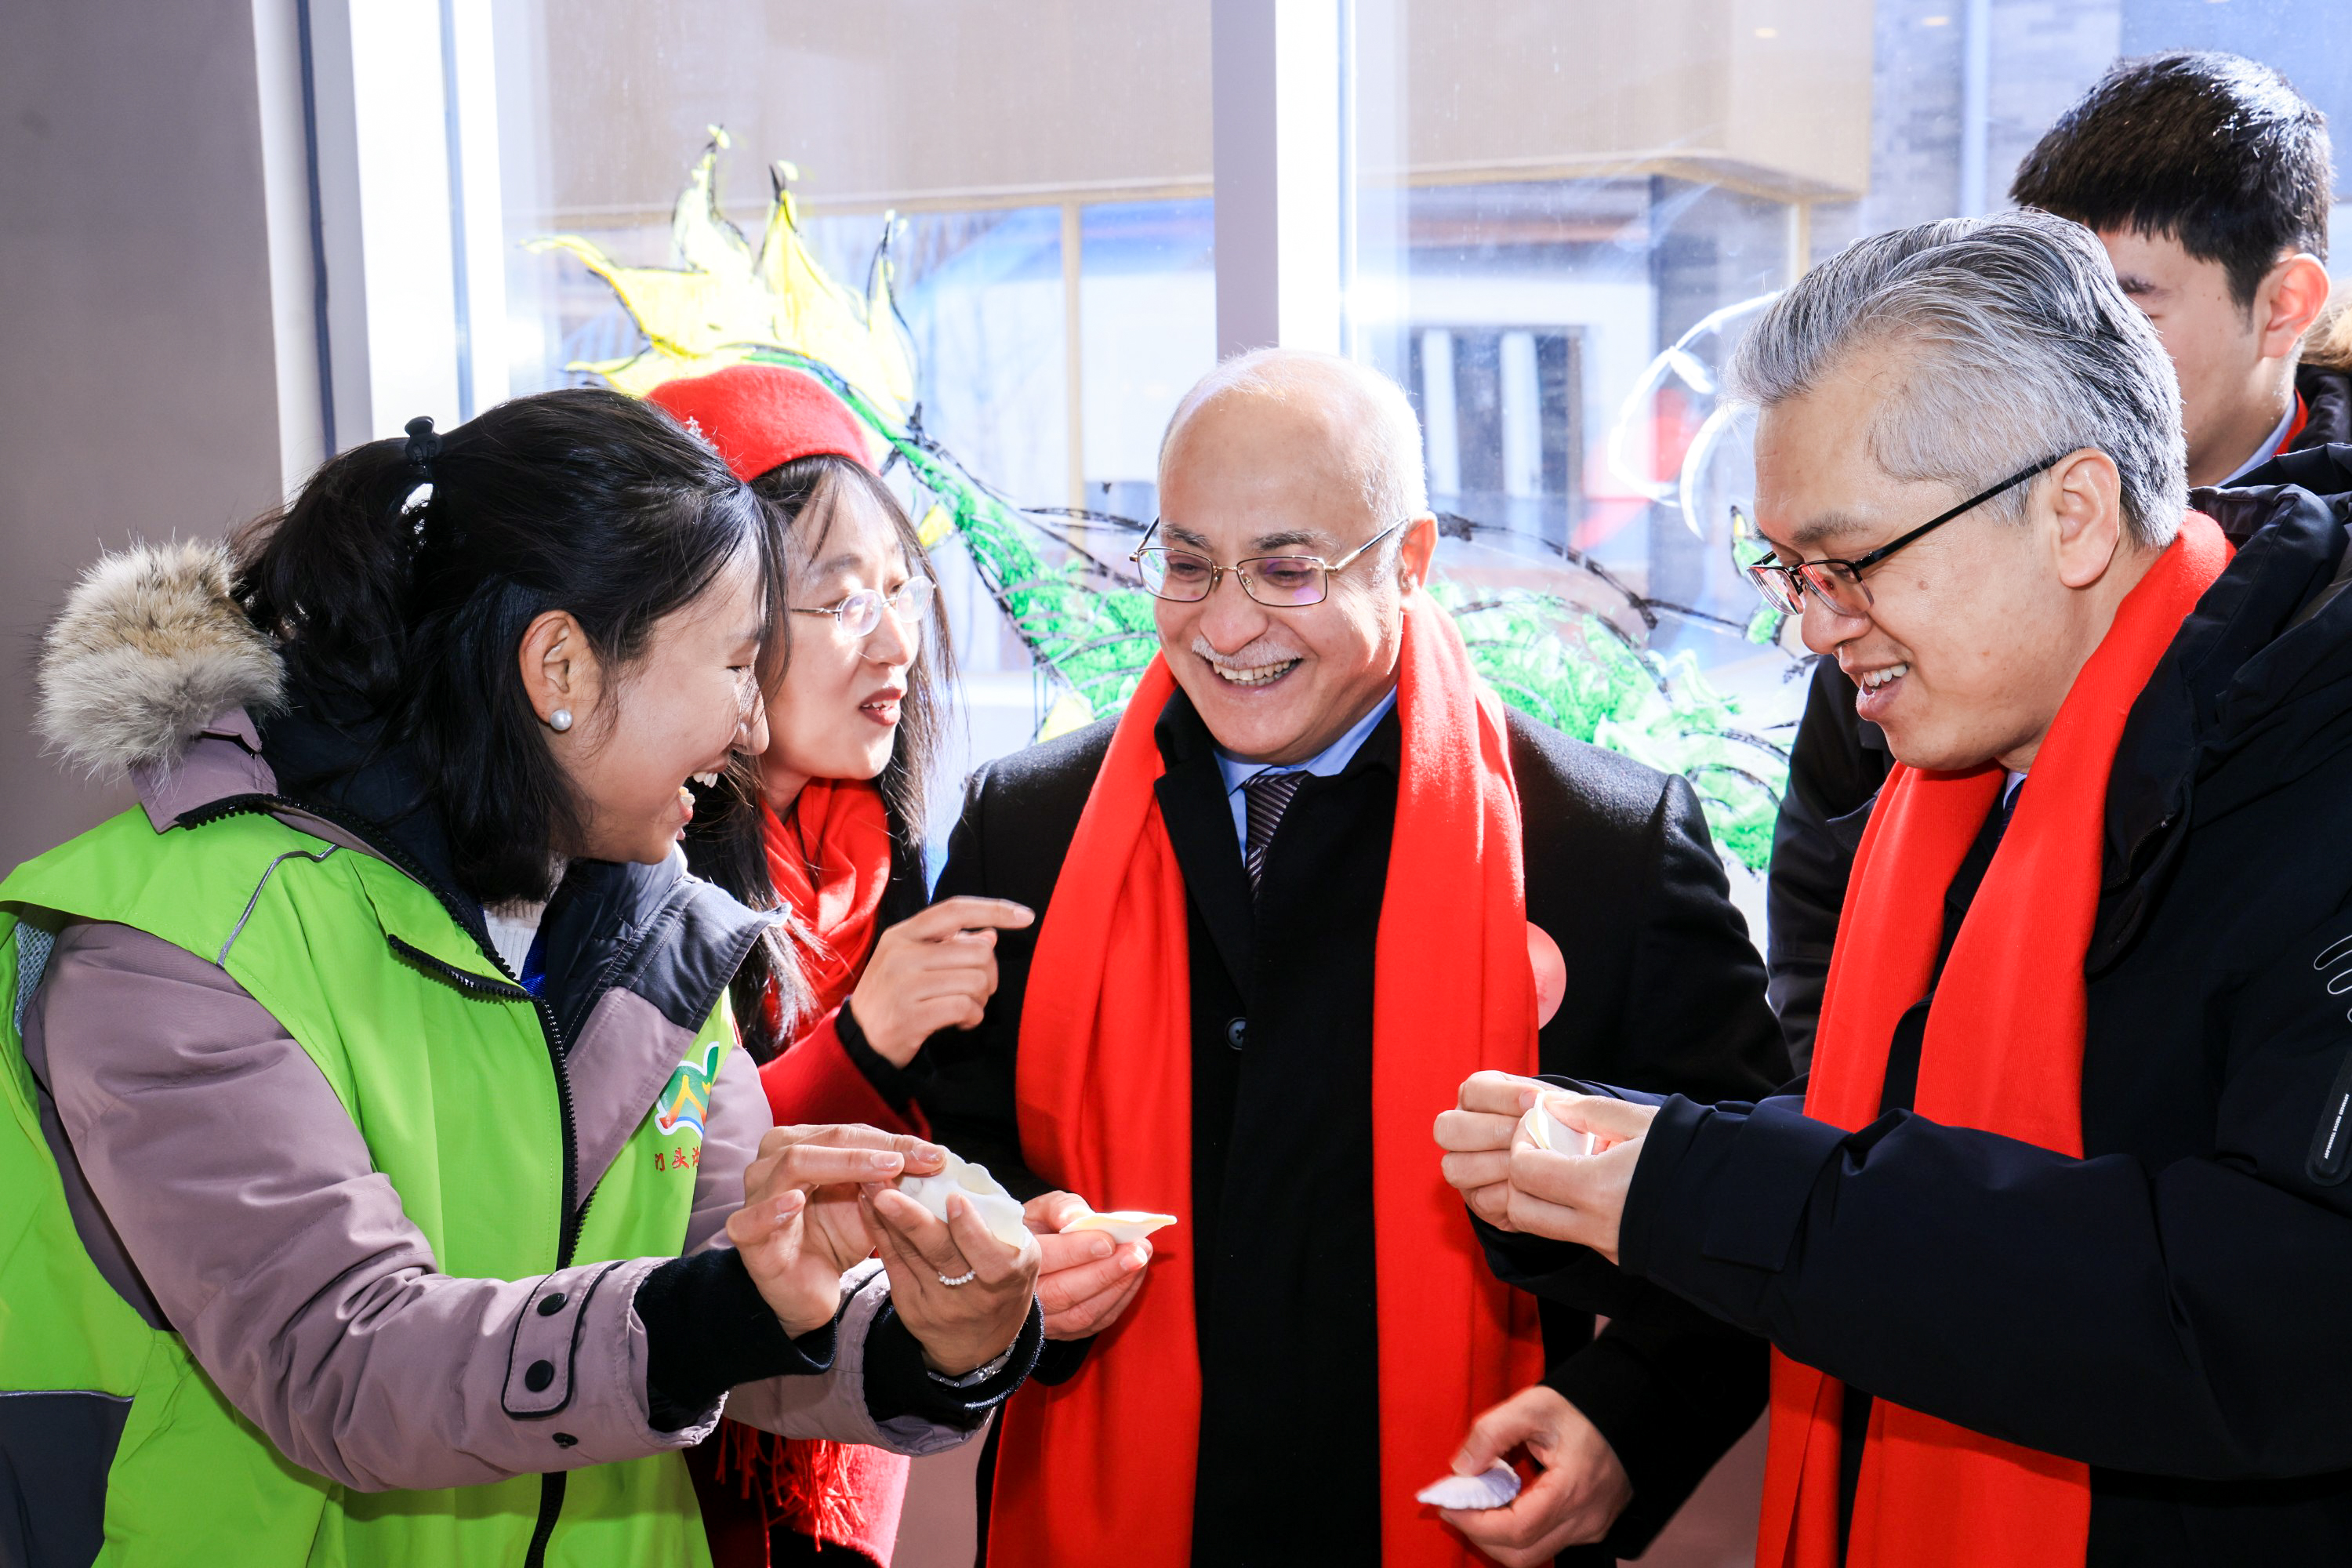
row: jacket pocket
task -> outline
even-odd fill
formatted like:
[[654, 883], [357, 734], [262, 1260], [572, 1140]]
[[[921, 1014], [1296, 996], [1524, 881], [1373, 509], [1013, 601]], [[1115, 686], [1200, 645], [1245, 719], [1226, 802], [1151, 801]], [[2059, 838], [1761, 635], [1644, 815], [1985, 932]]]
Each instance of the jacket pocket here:
[[2352, 1049], [2347, 1051], [2328, 1092], [2312, 1142], [2307, 1162], [2307, 1174], [2313, 1182], [2326, 1186], [2342, 1183], [2352, 1170]]

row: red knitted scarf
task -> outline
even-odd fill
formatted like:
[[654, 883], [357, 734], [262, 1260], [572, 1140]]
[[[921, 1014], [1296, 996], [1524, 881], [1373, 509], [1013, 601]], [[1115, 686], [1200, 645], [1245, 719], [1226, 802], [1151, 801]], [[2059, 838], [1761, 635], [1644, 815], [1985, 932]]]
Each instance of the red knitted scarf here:
[[[2063, 703], [1950, 954], [1929, 1010], [1915, 1102], [1918, 1114], [1944, 1124], [1980, 1129], [2081, 1156], [2080, 1089], [2087, 1002], [2083, 969], [2097, 909], [2106, 784], [2129, 710], [2198, 599], [2226, 565], [2229, 547], [2210, 520], [2190, 513], [2178, 537], [2130, 593]], [[1874, 807], [1842, 914], [1806, 1100], [1807, 1115], [1852, 1130], [1876, 1118], [1892, 1035], [1901, 1016], [1927, 994], [1940, 938], [1944, 893], [2003, 787], [2004, 769], [1993, 763], [1964, 773], [1929, 773], [1897, 765]], [[2081, 1568], [2087, 1545], [2091, 1499], [2084, 1465], [1985, 1436], [1882, 1399], [1874, 1401], [1844, 1562], [1851, 1568]], [[1770, 1436], [1757, 1562], [1763, 1568], [1836, 1568], [1842, 1384], [1774, 1352]]]
[[[813, 780], [803, 785], [785, 819], [763, 807], [764, 843], [772, 884], [812, 940], [802, 948], [803, 967], [813, 994], [811, 1012], [819, 1017], [838, 1006], [856, 986], [875, 942], [877, 911], [889, 880], [891, 846], [887, 811], [877, 787], [864, 781]], [[734, 1478], [738, 1498], [756, 1503], [770, 1524], [828, 1544], [846, 1545], [886, 1565], [890, 1559], [909, 1461], [883, 1450], [817, 1438], [789, 1439], [723, 1419], [715, 1438], [717, 1479]], [[772, 984], [767, 998], [771, 1037], [782, 1034], [781, 1002]]]

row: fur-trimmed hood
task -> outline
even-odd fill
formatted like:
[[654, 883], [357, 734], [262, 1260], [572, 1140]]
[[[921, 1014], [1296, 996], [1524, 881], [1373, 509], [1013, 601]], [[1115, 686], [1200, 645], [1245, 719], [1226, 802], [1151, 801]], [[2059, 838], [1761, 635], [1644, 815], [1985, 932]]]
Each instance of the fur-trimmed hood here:
[[[229, 802], [266, 810], [320, 837], [389, 861], [433, 889], [496, 963], [477, 901], [459, 887], [437, 811], [427, 808], [399, 747], [378, 747], [372, 722], [291, 680], [271, 639], [249, 622], [234, 596], [235, 569], [219, 543], [175, 543], [105, 555], [85, 574], [47, 633], [40, 670], [39, 731], [69, 765], [105, 778], [131, 777], [157, 833], [194, 823]], [[653, 866], [572, 860], [560, 907], [549, 914], [545, 997], [566, 1037], [578, 1037], [606, 994], [622, 989], [652, 1005], [671, 1029], [697, 1030], [774, 915], [755, 912], [688, 870], [682, 852]], [[667, 1074], [681, 1049], [663, 1032], [660, 1068]], [[625, 1114], [642, 1116], [643, 1097]]]
[[173, 767], [200, 733], [239, 709], [256, 715], [278, 710], [285, 700], [286, 670], [268, 637], [252, 625], [233, 595], [235, 570], [226, 548], [215, 542], [140, 546], [100, 557], [77, 584], [46, 635], [38, 678], [38, 731], [68, 767], [105, 781]]

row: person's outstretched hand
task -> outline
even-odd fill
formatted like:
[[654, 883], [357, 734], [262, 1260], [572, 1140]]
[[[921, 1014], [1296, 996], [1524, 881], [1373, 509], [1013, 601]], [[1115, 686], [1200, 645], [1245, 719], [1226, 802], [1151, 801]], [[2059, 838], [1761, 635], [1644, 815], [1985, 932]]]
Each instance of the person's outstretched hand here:
[[1602, 1096], [1590, 1096], [1547, 1089], [1543, 1091], [1549, 1111], [1570, 1130], [1593, 1133], [1598, 1152], [1588, 1155], [1567, 1154], [1538, 1147], [1522, 1133], [1516, 1135], [1508, 1158], [1507, 1228], [1588, 1247], [1613, 1264], [1617, 1262], [1623, 1209], [1646, 1135], [1657, 1108]]
[[961, 896], [946, 899], [882, 932], [849, 1002], [853, 1015], [871, 1048], [897, 1067], [907, 1067], [931, 1034], [949, 1027], [976, 1027], [997, 984], [996, 931], [1027, 928], [1036, 918], [1026, 907], [1003, 900]]
[[1440, 1517], [1505, 1568], [1528, 1568], [1548, 1563], [1568, 1547], [1601, 1541], [1633, 1498], [1633, 1484], [1608, 1442], [1572, 1404], [1550, 1387], [1538, 1384], [1478, 1416], [1452, 1466], [1456, 1475], [1476, 1475], [1522, 1447], [1541, 1469], [1512, 1503], [1501, 1509], [1469, 1510], [1440, 1510]]
[[1037, 1293], [1045, 1313], [1045, 1336], [1049, 1340], [1085, 1340], [1112, 1325], [1133, 1300], [1142, 1285], [1152, 1250], [1149, 1238], [1118, 1246], [1099, 1230], [1066, 1231], [1070, 1225], [1093, 1212], [1084, 1199], [1066, 1192], [1050, 1192], [1024, 1205], [1024, 1221], [1038, 1239], [1042, 1260]]
[[888, 1273], [894, 1308], [922, 1349], [927, 1367], [947, 1376], [961, 1376], [980, 1368], [1010, 1348], [1021, 1331], [1036, 1292], [1039, 1257], [1034, 1238], [1025, 1236], [1017, 1248], [992, 1237], [967, 1196], [955, 1192], [946, 1200], [950, 1216], [944, 1223], [895, 1187], [867, 1187], [862, 1198], [866, 1224]]
[[725, 1228], [761, 1295], [789, 1332], [796, 1337], [824, 1326], [839, 1309], [841, 1275], [870, 1254], [875, 1246], [861, 1208], [861, 1188], [905, 1173], [929, 1174], [944, 1166], [944, 1151], [921, 1140], [857, 1125], [776, 1128], [763, 1135], [758, 1155], [745, 1173], [745, 1205], [728, 1218]]
[[1546, 1086], [1536, 1079], [1490, 1070], [1475, 1073], [1462, 1084], [1456, 1108], [1438, 1116], [1433, 1135], [1444, 1153], [1440, 1165], [1445, 1181], [1463, 1194], [1474, 1213], [1492, 1226], [1509, 1230], [1510, 1153], [1518, 1121]]

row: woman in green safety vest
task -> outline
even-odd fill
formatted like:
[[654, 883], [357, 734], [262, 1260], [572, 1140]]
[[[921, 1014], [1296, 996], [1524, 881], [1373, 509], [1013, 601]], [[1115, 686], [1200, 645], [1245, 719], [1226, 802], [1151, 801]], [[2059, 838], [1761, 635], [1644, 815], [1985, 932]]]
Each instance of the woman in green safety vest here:
[[708, 1552], [681, 1453], [728, 1415], [772, 1430], [926, 1453], [961, 1443], [1026, 1374], [1039, 1344], [1035, 1242], [1003, 1246], [959, 1196], [941, 1222], [892, 1184], [940, 1168], [940, 1150], [866, 1128], [774, 1128], [751, 1062], [736, 1049], [727, 983], [771, 924], [684, 868], [689, 779], [747, 766], [764, 742], [785, 556], [763, 510], [706, 444], [653, 406], [577, 388], [512, 400], [442, 436], [426, 420], [328, 462], [291, 504], [219, 546], [139, 548], [93, 567], [49, 633], [41, 669], [42, 732], [72, 765], [134, 782], [139, 805], [15, 870], [0, 894], [0, 1563], [707, 1563]]

